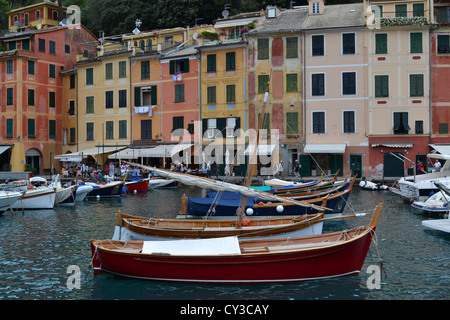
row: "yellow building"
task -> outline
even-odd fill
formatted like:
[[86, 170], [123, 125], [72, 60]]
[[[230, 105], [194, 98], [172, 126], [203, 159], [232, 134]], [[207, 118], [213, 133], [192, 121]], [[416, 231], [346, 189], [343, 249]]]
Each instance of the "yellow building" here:
[[[22, 29], [29, 28], [29, 27], [38, 29], [58, 26], [61, 19], [57, 2], [44, 1], [39, 3], [11, 10], [8, 14], [9, 18], [8, 23], [9, 30], [17, 31]], [[65, 16], [66, 11], [67, 7], [63, 7], [63, 16]]]
[[107, 161], [107, 155], [121, 147], [129, 145], [132, 138], [131, 133], [131, 126], [130, 109], [131, 103], [130, 80], [130, 51], [120, 45], [108, 45], [103, 43], [98, 50], [98, 56], [81, 61], [76, 64], [77, 72], [77, 94], [78, 152], [83, 152], [83, 150], [92, 151], [92, 148], [97, 148], [97, 152], [89, 152], [97, 164], [102, 165]]
[[238, 15], [217, 20], [210, 35], [203, 33], [200, 38], [200, 42], [197, 48], [200, 53], [200, 117], [202, 121], [202, 138], [204, 161], [219, 164], [221, 173], [228, 173], [225, 169], [229, 168], [228, 164], [234, 164], [233, 172], [237, 174], [245, 174], [245, 159], [244, 155], [246, 139], [244, 132], [248, 129], [247, 94], [247, 42], [244, 38], [242, 33], [247, 25], [252, 25], [262, 16], [258, 12]]

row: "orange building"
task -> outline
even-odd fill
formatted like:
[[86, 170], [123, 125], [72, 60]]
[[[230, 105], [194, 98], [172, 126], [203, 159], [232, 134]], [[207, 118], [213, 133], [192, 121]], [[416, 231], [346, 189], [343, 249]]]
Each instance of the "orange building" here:
[[[15, 29], [19, 28], [21, 32], [9, 32], [0, 39], [7, 51], [0, 52], [0, 68], [1, 72], [0, 85], [1, 97], [0, 106], [1, 114], [0, 118], [1, 158], [0, 170], [9, 171], [23, 171], [27, 168], [38, 174], [49, 172], [52, 167], [52, 157], [56, 154], [60, 153], [63, 140], [62, 113], [62, 84], [60, 72], [72, 68], [76, 60], [76, 55], [90, 50], [89, 46], [82, 45], [97, 39], [86, 29], [80, 25], [76, 27], [58, 26], [58, 14], [52, 15], [56, 27], [48, 23], [37, 23], [36, 10], [54, 10], [55, 6], [51, 3], [43, 3], [39, 6], [31, 6], [9, 12], [10, 20], [19, 22], [13, 23]], [[26, 15], [28, 20], [22, 20]], [[29, 27], [35, 25], [36, 29]]]

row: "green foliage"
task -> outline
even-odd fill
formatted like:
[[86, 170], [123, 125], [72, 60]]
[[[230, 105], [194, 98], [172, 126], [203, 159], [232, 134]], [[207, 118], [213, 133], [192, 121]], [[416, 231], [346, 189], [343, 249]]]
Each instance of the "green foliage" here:
[[382, 17], [384, 18], [380, 18], [380, 25], [383, 26], [425, 26], [427, 22], [426, 18], [424, 17], [398, 17], [390, 18]]

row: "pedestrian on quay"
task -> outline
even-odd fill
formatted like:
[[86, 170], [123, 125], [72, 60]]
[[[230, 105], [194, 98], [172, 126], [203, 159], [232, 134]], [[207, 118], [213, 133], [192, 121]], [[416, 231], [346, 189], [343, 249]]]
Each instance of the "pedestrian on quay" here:
[[210, 178], [211, 176], [211, 165], [210, 161], [208, 161], [206, 167], [207, 173], [207, 177]]

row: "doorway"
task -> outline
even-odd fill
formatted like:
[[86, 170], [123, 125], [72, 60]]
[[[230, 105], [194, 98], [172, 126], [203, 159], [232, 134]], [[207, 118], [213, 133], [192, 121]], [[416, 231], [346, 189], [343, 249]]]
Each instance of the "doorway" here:
[[362, 176], [362, 156], [360, 155], [350, 155], [350, 170], [352, 170], [352, 176], [357, 176], [357, 178], [361, 178]]

